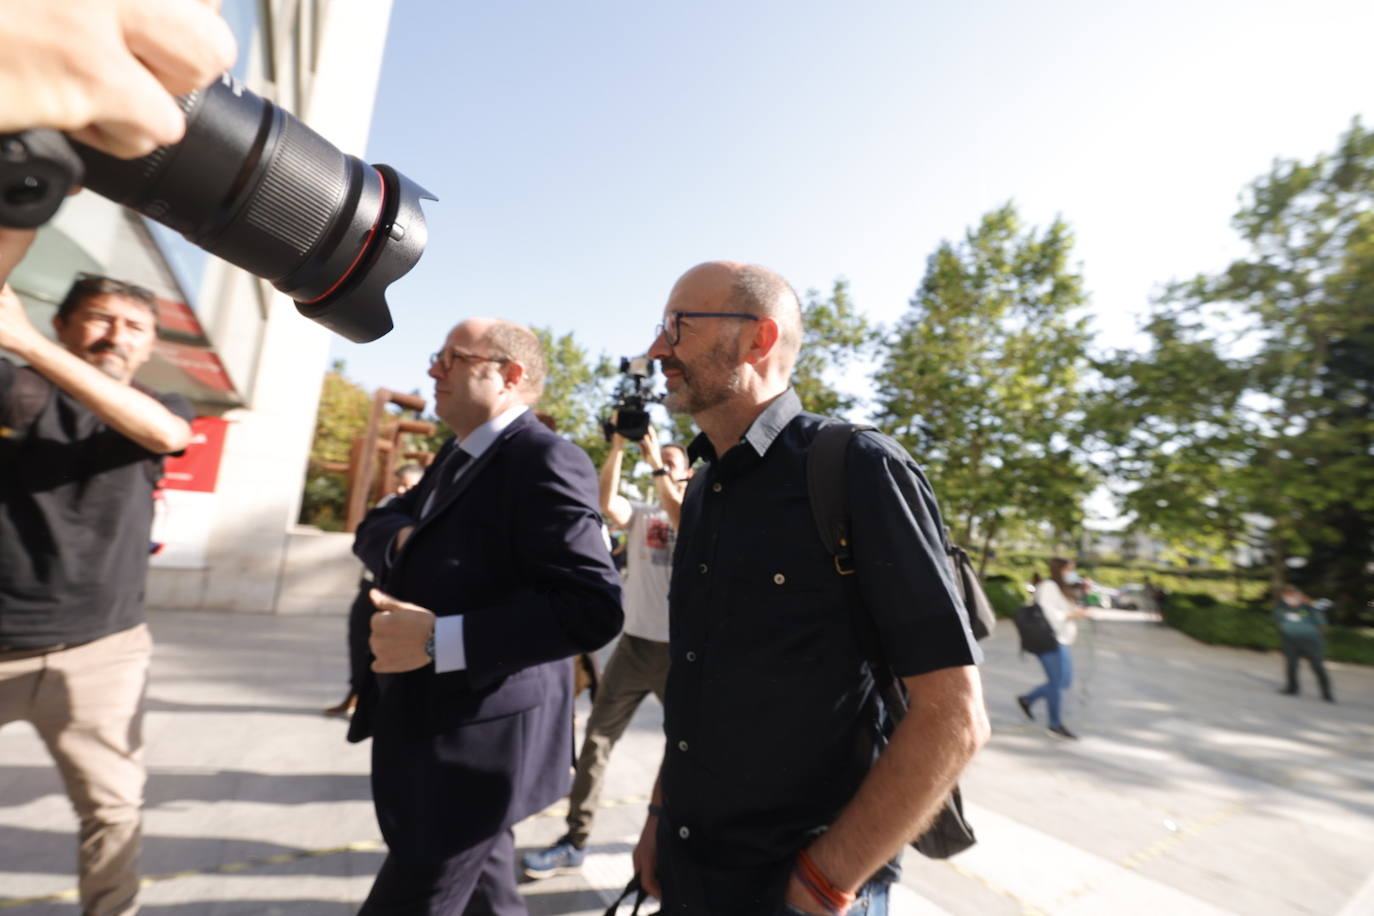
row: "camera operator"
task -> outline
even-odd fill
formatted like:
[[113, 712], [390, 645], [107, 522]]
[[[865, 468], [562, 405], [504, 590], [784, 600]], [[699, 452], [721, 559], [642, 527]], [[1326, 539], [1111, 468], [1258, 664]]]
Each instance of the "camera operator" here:
[[523, 861], [525, 875], [536, 880], [578, 869], [582, 864], [610, 753], [644, 698], [651, 692], [662, 702], [670, 658], [668, 643], [668, 592], [673, 546], [686, 484], [691, 475], [686, 450], [676, 444], [660, 447], [652, 425], [639, 444], [645, 460], [650, 466], [658, 505], [629, 500], [618, 492], [626, 438], [615, 432], [611, 437], [610, 451], [600, 473], [600, 497], [602, 510], [609, 523], [627, 530], [627, 574], [624, 599], [625, 629], [609, 660], [595, 696], [570, 795], [567, 834], [548, 848], [527, 854]]
[[[57, 762], [80, 823], [79, 892], [83, 913], [104, 915], [136, 912], [144, 772], [141, 756], [143, 700], [151, 648], [143, 608], [154, 482], [161, 476], [161, 457], [182, 450], [190, 439], [191, 404], [179, 396], [158, 396], [133, 382], [156, 338], [156, 300], [146, 290], [104, 278], [81, 278], [66, 295], [54, 320], [58, 344], [36, 331], [6, 280], [33, 240], [34, 231], [0, 228], [0, 350], [29, 362], [24, 370], [0, 355], [0, 724], [30, 720]], [[37, 128], [56, 128], [114, 156], [137, 157], [181, 138], [186, 126], [175, 96], [206, 85], [234, 62], [234, 39], [212, 2], [189, 0], [0, 0], [0, 133]]]
[[34, 726], [57, 763], [81, 825], [78, 863], [83, 911], [102, 914], [131, 912], [137, 892], [144, 771], [141, 756], [141, 722], [151, 645], [143, 605], [155, 482], [161, 477], [162, 455], [181, 451], [190, 441], [191, 404], [179, 395], [159, 396], [133, 382], [133, 375], [150, 357], [156, 333], [156, 302], [151, 293], [120, 281], [86, 276], [74, 283], [53, 321], [59, 343], [51, 342], [29, 323], [21, 302], [6, 286], [0, 294], [0, 350], [27, 360], [25, 369], [0, 356], [0, 549], [0, 725], [25, 719]]

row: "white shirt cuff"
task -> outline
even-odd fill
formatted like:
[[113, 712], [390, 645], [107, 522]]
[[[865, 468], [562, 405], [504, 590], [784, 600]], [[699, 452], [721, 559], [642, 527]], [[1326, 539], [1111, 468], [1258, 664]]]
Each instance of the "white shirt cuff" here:
[[463, 633], [463, 615], [451, 615], [437, 618], [435, 624], [435, 673], [444, 673], [463, 670], [467, 667]]

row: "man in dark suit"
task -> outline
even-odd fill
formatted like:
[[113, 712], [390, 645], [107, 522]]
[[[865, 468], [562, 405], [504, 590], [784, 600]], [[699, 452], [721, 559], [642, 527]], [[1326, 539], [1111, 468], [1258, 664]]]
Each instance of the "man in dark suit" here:
[[373, 791], [378, 820], [390, 850], [361, 913], [368, 916], [422, 914], [522, 914], [527, 912], [516, 887], [512, 825], [568, 793], [571, 752], [571, 668], [566, 659], [606, 644], [622, 626], [619, 580], [602, 537], [595, 470], [583, 450], [544, 427], [529, 408], [541, 394], [545, 365], [538, 340], [527, 328], [494, 319], [470, 319], [455, 327], [431, 362], [437, 412], [455, 432], [417, 487], [364, 518], [354, 549], [368, 567], [380, 571], [370, 640], [378, 689], [361, 698], [349, 737], [373, 736]]

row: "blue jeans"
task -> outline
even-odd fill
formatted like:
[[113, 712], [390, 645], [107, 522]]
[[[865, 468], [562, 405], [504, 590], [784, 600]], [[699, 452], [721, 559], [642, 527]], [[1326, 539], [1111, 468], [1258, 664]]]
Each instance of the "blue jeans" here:
[[[890, 885], [885, 882], [871, 881], [861, 889], [855, 902], [846, 912], [846, 916], [887, 916]], [[784, 902], [777, 916], [811, 916]]]
[[1049, 725], [1054, 726], [1062, 726], [1061, 711], [1061, 692], [1072, 685], [1073, 668], [1072, 657], [1068, 646], [1061, 643], [1057, 649], [1037, 656], [1046, 674], [1047, 682], [1024, 696], [1028, 705], [1041, 698], [1046, 700], [1049, 711]]

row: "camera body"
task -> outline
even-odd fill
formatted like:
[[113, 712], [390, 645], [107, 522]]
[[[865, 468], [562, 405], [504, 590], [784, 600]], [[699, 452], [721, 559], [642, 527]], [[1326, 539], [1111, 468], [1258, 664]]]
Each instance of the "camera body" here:
[[622, 358], [620, 364], [621, 378], [614, 393], [610, 416], [602, 419], [602, 430], [608, 442], [616, 433], [628, 440], [637, 442], [647, 435], [650, 425], [650, 419], [647, 408], [649, 404], [661, 402], [663, 396], [650, 391], [650, 381], [655, 371], [655, 362], [645, 357], [641, 357]]

